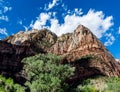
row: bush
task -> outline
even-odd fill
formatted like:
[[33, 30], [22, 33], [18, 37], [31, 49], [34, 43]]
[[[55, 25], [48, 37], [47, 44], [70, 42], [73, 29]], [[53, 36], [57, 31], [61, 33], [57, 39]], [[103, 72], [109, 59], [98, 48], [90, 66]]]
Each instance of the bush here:
[[27, 81], [25, 84], [29, 87], [31, 92], [63, 92], [65, 88], [66, 89], [68, 85], [65, 82], [66, 78], [71, 77], [69, 76], [73, 75], [74, 69], [73, 67], [66, 65], [59, 64], [60, 57], [52, 54], [45, 55], [41, 54], [37, 55], [32, 57], [26, 58], [22, 61], [25, 63], [24, 68], [24, 72], [26, 73], [26, 77]]
[[107, 85], [106, 91], [107, 90], [108, 90], [112, 92], [120, 92], [120, 78], [112, 77], [110, 78], [106, 81]]
[[86, 79], [88, 80], [84, 80], [82, 84], [78, 85], [79, 86], [75, 89], [78, 90], [75, 92], [97, 92], [97, 90], [94, 86], [91, 81], [91, 79]]
[[25, 92], [25, 88], [18, 84], [15, 84], [11, 78], [6, 79], [6, 78], [0, 75], [0, 92]]
[[78, 92], [96, 92], [97, 91], [93, 85], [87, 85], [85, 86], [81, 87], [83, 86], [78, 86]]
[[100, 76], [96, 78], [91, 78], [83, 81], [83, 83], [79, 85], [76, 89], [77, 90], [73, 92], [120, 92], [120, 78], [113, 77], [109, 77], [111, 78], [101, 76], [100, 78]]

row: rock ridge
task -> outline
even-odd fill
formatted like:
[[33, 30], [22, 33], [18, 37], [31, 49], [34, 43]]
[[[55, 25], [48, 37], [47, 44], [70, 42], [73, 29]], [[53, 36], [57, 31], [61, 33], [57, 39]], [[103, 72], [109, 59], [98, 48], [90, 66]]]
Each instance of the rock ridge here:
[[[16, 34], [5, 39], [3, 40], [8, 43], [7, 44], [19, 46], [29, 46], [28, 53], [30, 48], [30, 52], [34, 52], [34, 54], [43, 53], [54, 53], [54, 54], [62, 56], [62, 60], [59, 62], [64, 63], [68, 63], [75, 67], [76, 67], [75, 74], [72, 78], [72, 80], [79, 80], [95, 75], [102, 75], [110, 77], [113, 76], [120, 77], [120, 64], [117, 62], [116, 62], [114, 58], [111, 54], [105, 47], [97, 38], [89, 29], [82, 25], [80, 25], [73, 31], [75, 32], [71, 33], [63, 34], [62, 36], [58, 37], [53, 33], [46, 29], [40, 30], [34, 30], [26, 32], [20, 32]], [[8, 48], [5, 52], [4, 48], [2, 49], [0, 49], [1, 53], [4, 54], [9, 52], [13, 53], [15, 49], [9, 49], [11, 50], [10, 52]], [[5, 62], [4, 59], [3, 60], [1, 56], [0, 59], [1, 62]], [[24, 49], [23, 50], [26, 54], [26, 49]], [[1, 44], [0, 42], [0, 46], [2, 46]], [[17, 59], [16, 62], [18, 62]], [[11, 63], [13, 62], [11, 61], [10, 61]], [[11, 46], [10, 48], [12, 48]], [[29, 56], [28, 54], [27, 56]], [[8, 57], [7, 55], [6, 57]], [[17, 54], [16, 55], [17, 57]], [[22, 58], [21, 59], [22, 61]]]

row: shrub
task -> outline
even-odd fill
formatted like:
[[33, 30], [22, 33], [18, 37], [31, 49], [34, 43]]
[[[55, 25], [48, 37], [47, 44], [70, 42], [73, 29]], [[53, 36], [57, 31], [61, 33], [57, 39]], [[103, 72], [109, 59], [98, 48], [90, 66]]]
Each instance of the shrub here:
[[106, 81], [107, 85], [106, 91], [107, 90], [108, 90], [112, 92], [120, 92], [120, 78], [112, 77], [110, 78]]
[[6, 78], [0, 75], [0, 92], [25, 92], [25, 88], [18, 84], [15, 84], [11, 78], [6, 79]]
[[88, 79], [83, 81], [83, 83], [79, 85], [76, 89], [78, 91], [73, 91], [76, 92], [120, 92], [120, 78], [113, 77], [107, 78], [109, 77], [98, 76], [100, 77], [92, 78]]
[[88, 85], [84, 86], [78, 86], [78, 92], [96, 92], [97, 91], [93, 85]]
[[37, 55], [32, 57], [26, 58], [22, 61], [25, 63], [24, 68], [24, 72], [26, 73], [26, 77], [27, 81], [26, 84], [30, 89], [31, 92], [63, 92], [66, 88], [68, 85], [63, 81], [67, 80], [65, 79], [71, 76], [72, 75], [73, 75], [74, 68], [70, 66], [66, 65], [59, 64], [60, 57], [52, 54], [45, 55], [41, 54]]

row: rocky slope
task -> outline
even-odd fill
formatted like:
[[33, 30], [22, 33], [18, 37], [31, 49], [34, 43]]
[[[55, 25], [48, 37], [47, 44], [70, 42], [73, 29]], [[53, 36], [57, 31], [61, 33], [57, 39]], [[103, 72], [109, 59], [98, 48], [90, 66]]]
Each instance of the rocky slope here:
[[[76, 30], [72, 33], [65, 34], [60, 37], [58, 37], [53, 33], [46, 29], [42, 30], [35, 30], [24, 32], [20, 32], [16, 34], [5, 39], [3, 40], [9, 45], [14, 44], [18, 46], [28, 46], [32, 52], [35, 52], [35, 54], [40, 53], [48, 53], [50, 52], [59, 55], [63, 56], [62, 57], [61, 63], [68, 63], [76, 67], [75, 75], [71, 77], [68, 81], [69, 83], [84, 79], [85, 78], [97, 75], [114, 76], [119, 77], [120, 75], [120, 65], [115, 60], [113, 57], [101, 42], [97, 39], [95, 35], [93, 35], [91, 31], [87, 28], [81, 25], [79, 25]], [[11, 46], [12, 50], [10, 51], [9, 52], [8, 48], [6, 53], [9, 54], [11, 52], [13, 53], [15, 49], [15, 52], [17, 52], [16, 49]], [[25, 57], [26, 50], [27, 49], [22, 49], [22, 51], [23, 51], [21, 55], [24, 55], [22, 58], [20, 56], [20, 60], [24, 57]], [[3, 62], [5, 62], [3, 58], [1, 57], [0, 56], [0, 61]], [[21, 54], [16, 54], [12, 55], [16, 57], [18, 55], [18, 56]], [[15, 61], [18, 62], [20, 62], [17, 57]], [[0, 50], [1, 52], [4, 51], [4, 48]], [[3, 54], [1, 55], [5, 55], [5, 53], [1, 53]], [[13, 61], [11, 59], [11, 65]], [[8, 58], [8, 55], [7, 56], [3, 56]], [[1, 43], [0, 46], [2, 46]], [[28, 55], [26, 55], [26, 56], [30, 56]], [[28, 50], [27, 52], [29, 52]]]

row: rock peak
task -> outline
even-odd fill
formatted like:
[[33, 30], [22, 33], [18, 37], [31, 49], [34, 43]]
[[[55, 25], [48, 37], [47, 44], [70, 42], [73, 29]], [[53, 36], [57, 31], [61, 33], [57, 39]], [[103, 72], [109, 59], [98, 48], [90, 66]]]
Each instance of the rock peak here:
[[[70, 62], [75, 62], [77, 60], [79, 61], [80, 58], [88, 56], [94, 56], [98, 58], [97, 60], [94, 60], [88, 63], [92, 63], [92, 64], [91, 68], [92, 67], [96, 68], [97, 69], [103, 74], [109, 76], [120, 76], [120, 68], [116, 66], [118, 65], [119, 66], [117, 62], [116, 62], [114, 58], [110, 53], [105, 47], [97, 38], [90, 30], [82, 25], [79, 25], [74, 32], [75, 33], [67, 34], [58, 38], [62, 40], [58, 40], [50, 49], [50, 53], [51, 52], [58, 55], [62, 55], [64, 59], [63, 61], [64, 63], [64, 60]], [[91, 62], [95, 62], [93, 63]], [[82, 65], [81, 67], [83, 67]]]
[[[26, 44], [29, 48], [27, 51], [30, 49], [31, 50], [36, 54], [41, 53], [53, 53], [62, 57], [62, 61], [61, 59], [60, 63], [68, 63], [75, 67], [76, 67], [75, 75], [73, 79], [74, 80], [79, 80], [90, 77], [94, 75], [98, 75], [113, 76], [120, 77], [120, 64], [117, 62], [116, 62], [114, 58], [110, 53], [105, 47], [90, 30], [82, 25], [80, 25], [75, 29], [76, 30], [72, 33], [63, 34], [62, 36], [58, 37], [53, 33], [47, 30], [46, 29], [33, 32], [29, 31], [30, 32], [20, 32], [16, 34], [5, 39], [4, 40], [4, 41], [10, 43], [8, 44], [13, 44], [17, 42], [15, 41], [20, 41], [20, 43], [18, 47], [21, 46], [26, 46]], [[2, 56], [4, 57], [8, 57], [6, 58], [10, 60], [9, 61], [12, 65], [13, 60], [8, 56], [6, 56], [7, 51], [4, 54], [4, 48], [2, 51], [2, 48], [0, 54], [4, 55]], [[19, 53], [21, 51], [22, 51], [21, 57], [23, 58], [22, 54], [25, 55], [22, 53], [26, 53], [25, 49], [20, 49]], [[0, 57], [1, 62], [5, 62], [7, 60], [4, 58]], [[5, 46], [5, 45], [0, 44], [0, 46], [6, 47]], [[14, 56], [19, 56], [18, 54], [14, 54]], [[17, 63], [20, 60], [16, 60]], [[15, 49], [10, 49], [13, 50]], [[6, 45], [8, 45], [7, 43]], [[7, 50], [9, 49], [5, 49]], [[14, 65], [13, 66], [14, 68]]]

